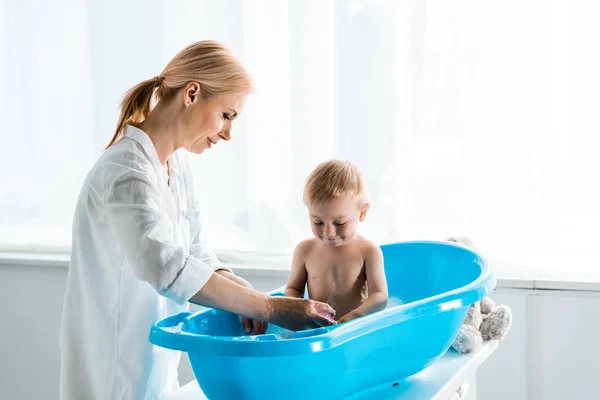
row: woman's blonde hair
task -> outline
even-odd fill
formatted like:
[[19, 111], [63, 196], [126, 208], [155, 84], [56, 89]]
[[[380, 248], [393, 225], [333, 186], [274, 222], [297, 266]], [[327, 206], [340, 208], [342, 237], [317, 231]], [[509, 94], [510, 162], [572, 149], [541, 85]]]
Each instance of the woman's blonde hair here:
[[363, 178], [358, 169], [354, 164], [348, 161], [338, 160], [330, 160], [321, 163], [315, 168], [306, 180], [304, 191], [304, 202], [308, 205], [326, 203], [345, 195], [350, 194], [357, 198], [359, 209], [369, 208], [370, 204]]
[[207, 40], [197, 42], [188, 46], [176, 55], [167, 65], [160, 75], [140, 83], [129, 90], [122, 99], [120, 117], [114, 135], [107, 148], [116, 142], [122, 134], [126, 125], [130, 123], [138, 124], [147, 118], [151, 110], [151, 103], [156, 93], [156, 102], [163, 100], [170, 100], [176, 93], [190, 82], [194, 81], [200, 84], [200, 95], [203, 100], [208, 100], [220, 94], [249, 92], [253, 90], [254, 86], [251, 76], [243, 65], [228, 48], [218, 42]]

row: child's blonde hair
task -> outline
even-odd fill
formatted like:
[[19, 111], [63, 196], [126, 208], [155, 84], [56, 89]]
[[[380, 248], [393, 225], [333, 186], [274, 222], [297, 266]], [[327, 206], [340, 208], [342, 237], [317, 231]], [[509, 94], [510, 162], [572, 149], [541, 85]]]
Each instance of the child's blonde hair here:
[[359, 209], [368, 209], [370, 205], [368, 196], [364, 181], [357, 167], [352, 162], [341, 160], [330, 160], [321, 163], [314, 169], [305, 182], [304, 195], [304, 202], [308, 205], [326, 203], [345, 195], [350, 194], [357, 198]]
[[151, 110], [151, 102], [156, 91], [156, 101], [167, 100], [171, 99], [177, 91], [183, 88], [190, 82], [198, 82], [200, 86], [200, 95], [203, 100], [209, 100], [219, 94], [251, 92], [254, 88], [254, 83], [249, 73], [243, 65], [228, 48], [216, 41], [204, 40], [190, 45], [177, 54], [167, 65], [160, 75], [142, 82], [129, 90], [125, 95], [121, 104], [121, 112], [115, 133], [107, 148], [116, 142], [123, 132], [126, 124], [133, 123], [139, 123], [147, 118]]

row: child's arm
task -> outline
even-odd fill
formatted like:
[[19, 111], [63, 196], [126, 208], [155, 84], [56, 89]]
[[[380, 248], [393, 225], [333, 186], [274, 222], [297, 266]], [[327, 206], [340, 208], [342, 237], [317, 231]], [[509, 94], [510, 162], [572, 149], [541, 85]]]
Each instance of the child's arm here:
[[338, 323], [346, 322], [353, 319], [384, 309], [387, 303], [388, 295], [388, 291], [383, 262], [383, 256], [380, 247], [374, 244], [370, 244], [365, 261], [365, 265], [369, 296], [361, 305], [338, 320]]
[[304, 241], [299, 243], [295, 250], [293, 255], [292, 266], [284, 294], [285, 296], [301, 298], [304, 298], [305, 287], [307, 278], [307, 274], [305, 266], [306, 255], [308, 251], [309, 243], [308, 241]]

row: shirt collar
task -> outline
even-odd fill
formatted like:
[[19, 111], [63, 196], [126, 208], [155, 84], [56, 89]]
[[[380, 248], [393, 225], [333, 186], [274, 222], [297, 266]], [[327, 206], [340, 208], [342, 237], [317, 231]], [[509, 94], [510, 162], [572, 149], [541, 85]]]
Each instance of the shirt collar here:
[[158, 176], [166, 179], [175, 177], [178, 171], [178, 167], [173, 154], [169, 160], [169, 167], [170, 177], [169, 175], [164, 167], [161, 163], [154, 145], [149, 136], [145, 132], [138, 128], [131, 125], [126, 125], [124, 133], [124, 137], [127, 137], [139, 143], [149, 158]]

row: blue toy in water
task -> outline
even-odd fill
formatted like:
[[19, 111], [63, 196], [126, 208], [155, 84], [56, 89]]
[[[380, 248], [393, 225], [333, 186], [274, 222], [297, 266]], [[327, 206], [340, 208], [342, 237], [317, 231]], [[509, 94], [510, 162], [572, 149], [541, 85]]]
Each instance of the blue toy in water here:
[[[158, 346], [187, 352], [198, 383], [209, 400], [232, 399], [265, 399], [274, 398], [297, 399], [340, 399], [386, 385], [391, 385], [426, 368], [447, 351], [464, 320], [470, 305], [486, 296], [495, 288], [496, 278], [481, 255], [461, 246], [444, 242], [403, 242], [380, 246], [382, 250], [390, 300], [386, 309], [342, 324], [310, 330], [291, 332], [271, 325], [265, 335], [253, 336], [245, 335], [237, 316], [220, 310], [206, 309], [193, 313], [185, 312], [160, 320], [151, 327], [150, 341]], [[269, 293], [274, 296], [282, 295], [284, 287]]]

